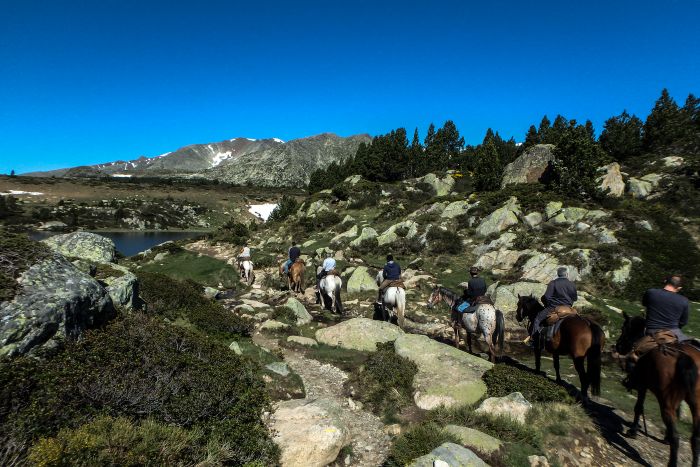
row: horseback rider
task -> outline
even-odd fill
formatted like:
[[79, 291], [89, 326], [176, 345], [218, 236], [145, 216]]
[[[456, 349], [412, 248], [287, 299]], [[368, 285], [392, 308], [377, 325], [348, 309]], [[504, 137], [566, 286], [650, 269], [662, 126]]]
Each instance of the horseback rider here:
[[648, 289], [643, 296], [642, 303], [647, 310], [646, 317], [646, 335], [653, 336], [659, 332], [666, 331], [673, 333], [680, 342], [690, 339], [680, 329], [688, 323], [689, 313], [689, 300], [685, 297], [679, 294], [682, 288], [682, 277], [679, 275], [671, 275], [665, 281], [664, 288], [656, 288]]
[[326, 257], [322, 264], [321, 271], [317, 274], [316, 293], [317, 304], [321, 304], [320, 293], [320, 281], [330, 272], [334, 270], [336, 266], [336, 261], [333, 257], [333, 253], [327, 250]]
[[469, 271], [471, 277], [468, 282], [467, 287], [464, 289], [462, 299], [470, 304], [466, 312], [473, 312], [477, 305], [477, 300], [478, 298], [486, 295], [487, 288], [485, 280], [479, 276], [480, 270], [477, 266], [472, 266]]
[[394, 262], [393, 254], [388, 254], [386, 258], [387, 262], [383, 269], [383, 281], [379, 287], [378, 292], [378, 296], [377, 303], [382, 305], [385, 290], [390, 286], [392, 282], [396, 281], [401, 280], [401, 269], [398, 263]]
[[298, 242], [294, 241], [288, 252], [288, 258], [283, 267], [283, 271], [285, 275], [288, 275], [290, 266], [301, 256], [301, 249], [297, 246]]
[[545, 293], [541, 298], [544, 309], [537, 314], [532, 324], [531, 332], [525, 342], [527, 343], [534, 335], [542, 330], [542, 322], [546, 320], [549, 314], [558, 306], [565, 306], [572, 307], [574, 302], [578, 299], [576, 287], [574, 283], [568, 279], [568, 269], [560, 266], [557, 270], [557, 278], [551, 281], [548, 285]]
[[243, 261], [250, 260], [251, 260], [251, 251], [249, 247], [247, 241], [242, 248], [238, 256], [237, 255], [237, 259], [239, 270], [240, 268], [241, 270]]

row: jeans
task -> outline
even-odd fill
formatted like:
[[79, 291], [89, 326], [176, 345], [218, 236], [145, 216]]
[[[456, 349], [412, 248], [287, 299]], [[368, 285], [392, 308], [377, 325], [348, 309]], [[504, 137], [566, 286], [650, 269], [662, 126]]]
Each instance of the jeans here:
[[288, 274], [289, 272], [289, 267], [290, 267], [292, 263], [291, 259], [289, 259], [284, 263], [283, 270], [284, 274]]

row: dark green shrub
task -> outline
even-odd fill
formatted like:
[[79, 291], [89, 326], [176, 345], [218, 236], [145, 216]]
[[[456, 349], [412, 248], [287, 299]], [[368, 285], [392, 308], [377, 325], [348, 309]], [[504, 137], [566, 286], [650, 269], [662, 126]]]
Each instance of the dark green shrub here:
[[314, 217], [306, 216], [299, 218], [298, 225], [306, 235], [325, 231], [330, 227], [340, 223], [342, 219], [338, 213], [334, 211], [326, 211], [319, 213]]
[[269, 267], [277, 266], [277, 260], [275, 256], [261, 252], [257, 252], [253, 251], [253, 262], [256, 269], [268, 268]]
[[392, 446], [387, 464], [390, 466], [404, 466], [410, 464], [413, 460], [430, 452], [441, 445], [446, 442], [452, 442], [456, 444], [462, 444], [459, 440], [436, 423], [422, 423], [415, 426], [397, 438]]
[[268, 397], [257, 365], [250, 360], [236, 355], [224, 346], [189, 330], [162, 322], [137, 312], [111, 323], [102, 330], [87, 332], [83, 340], [68, 344], [65, 351], [46, 361], [36, 362], [24, 359], [0, 363], [3, 401], [0, 422], [0, 432], [31, 443], [42, 437], [56, 436], [62, 429], [75, 429], [100, 415], [124, 417], [134, 420], [151, 419], [159, 423], [173, 424], [185, 429], [198, 429], [203, 431], [203, 442], [215, 441], [228, 443], [234, 447], [230, 463], [240, 465], [258, 458], [272, 464], [276, 461], [277, 451], [261, 419], [263, 411], [270, 410]]
[[332, 195], [336, 197], [338, 200], [345, 201], [349, 199], [350, 195], [350, 190], [346, 184], [339, 184], [334, 186], [332, 190]]
[[386, 418], [390, 418], [404, 406], [412, 400], [413, 388], [413, 380], [417, 370], [416, 365], [409, 360], [396, 354], [394, 350], [393, 342], [377, 344], [377, 351], [371, 354], [364, 365], [356, 373], [356, 384], [360, 400], [369, 405], [374, 412], [383, 414]]
[[249, 335], [252, 330], [252, 324], [227, 310], [220, 304], [203, 296], [201, 285], [189, 280], [179, 281], [162, 274], [155, 273], [139, 272], [140, 290], [140, 295], [146, 304], [146, 312], [150, 315], [162, 316], [172, 321], [182, 319], [206, 334], [219, 337], [230, 337], [236, 335]]
[[511, 366], [503, 364], [497, 364], [485, 373], [482, 377], [488, 388], [488, 393], [490, 397], [501, 397], [506, 396], [514, 392], [521, 392], [528, 401], [535, 402], [574, 402], [568, 394], [566, 390], [553, 382], [534, 373]]
[[538, 238], [536, 234], [530, 231], [526, 230], [520, 230], [516, 232], [516, 237], [513, 243], [513, 247], [517, 250], [525, 250], [529, 249], [533, 247]]
[[283, 195], [277, 207], [273, 210], [268, 219], [268, 222], [282, 222], [290, 216], [296, 213], [299, 207], [297, 200], [291, 196]]
[[391, 244], [391, 251], [397, 254], [404, 255], [408, 255], [420, 253], [425, 246], [417, 235], [410, 238], [402, 237], [400, 236], [396, 241]]
[[361, 241], [359, 245], [351, 245], [350, 250], [352, 254], [357, 255], [379, 254], [381, 252], [379, 248], [378, 240], [375, 238], [368, 238]]
[[33, 241], [23, 234], [13, 234], [0, 228], [0, 302], [12, 300], [15, 295], [17, 286], [16, 279], [33, 264], [51, 255], [51, 251], [45, 244]]
[[457, 254], [463, 251], [462, 239], [454, 232], [449, 230], [443, 230], [435, 227], [430, 229], [427, 235], [427, 241], [430, 250], [435, 253], [440, 253]]

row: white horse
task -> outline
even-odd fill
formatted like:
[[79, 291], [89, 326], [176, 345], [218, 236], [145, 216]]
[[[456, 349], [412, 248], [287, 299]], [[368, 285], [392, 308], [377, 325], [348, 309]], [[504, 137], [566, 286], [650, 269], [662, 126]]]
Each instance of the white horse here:
[[[405, 289], [398, 287], [388, 287], [384, 292], [383, 298], [382, 319], [390, 322], [392, 316], [397, 316], [398, 327], [403, 328], [405, 320], [406, 296]], [[383, 271], [379, 271], [375, 279], [378, 286], [384, 281]]]
[[240, 269], [241, 277], [245, 280], [246, 284], [250, 286], [253, 282], [255, 278], [253, 262], [250, 260], [244, 260], [240, 262]]
[[[321, 279], [319, 283], [319, 291], [324, 308], [330, 311], [334, 311], [342, 316], [343, 312], [343, 307], [341, 297], [342, 279], [336, 275], [327, 275]], [[322, 267], [318, 267], [317, 272], [317, 276], [323, 269]]]

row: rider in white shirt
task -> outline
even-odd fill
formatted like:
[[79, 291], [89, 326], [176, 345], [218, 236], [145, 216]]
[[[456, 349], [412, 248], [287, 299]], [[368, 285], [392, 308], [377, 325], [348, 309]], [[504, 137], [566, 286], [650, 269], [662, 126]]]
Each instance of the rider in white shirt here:
[[327, 252], [326, 257], [322, 264], [322, 269], [317, 275], [316, 293], [317, 299], [317, 304], [321, 303], [319, 290], [320, 286], [320, 281], [331, 271], [336, 268], [336, 260], [332, 256], [332, 252]]

